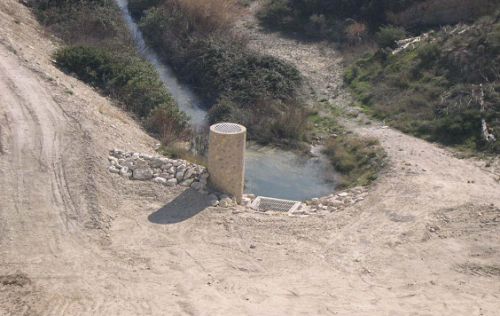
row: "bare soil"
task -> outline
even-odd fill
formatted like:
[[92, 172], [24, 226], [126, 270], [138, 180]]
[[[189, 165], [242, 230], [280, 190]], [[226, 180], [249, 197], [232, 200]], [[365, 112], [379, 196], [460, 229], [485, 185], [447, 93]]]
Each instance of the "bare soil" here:
[[[53, 66], [50, 56], [58, 42], [44, 34], [28, 9], [13, 0], [2, 0], [0, 6], [0, 315], [299, 315], [497, 315], [500, 308], [500, 187], [494, 166], [486, 167], [483, 162], [458, 158], [448, 150], [378, 125], [364, 126], [353, 125], [357, 132], [377, 137], [388, 152], [390, 166], [373, 186], [365, 200], [350, 208], [327, 216], [293, 217], [263, 214], [244, 209], [206, 208], [206, 196], [176, 188], [169, 189], [152, 183], [129, 181], [106, 171], [108, 151], [114, 147], [152, 153], [155, 140], [145, 134], [137, 123], [106, 98], [79, 81], [62, 73]], [[330, 70], [313, 56], [322, 56], [312, 44], [292, 43], [290, 54], [303, 54], [296, 63], [308, 63], [319, 74]], [[311, 72], [311, 82], [322, 79]], [[332, 85], [338, 82], [338, 77], [332, 77]]]

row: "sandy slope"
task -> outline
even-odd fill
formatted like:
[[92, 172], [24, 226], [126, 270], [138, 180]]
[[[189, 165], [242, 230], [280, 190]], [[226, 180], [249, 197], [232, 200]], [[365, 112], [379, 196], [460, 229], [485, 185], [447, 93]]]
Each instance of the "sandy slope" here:
[[3, 0], [0, 6], [0, 315], [40, 314], [45, 315], [297, 315], [496, 315], [500, 307], [500, 188], [495, 174], [478, 167], [472, 161], [456, 159], [446, 150], [389, 129], [365, 127], [358, 132], [376, 135], [389, 153], [390, 167], [371, 190], [367, 199], [353, 208], [324, 217], [292, 218], [287, 216], [258, 214], [247, 210], [206, 209], [204, 197], [177, 189], [170, 191], [152, 184], [127, 181], [106, 171], [108, 149], [115, 147], [148, 152], [154, 143], [132, 120], [88, 87], [54, 68], [49, 56], [55, 45], [43, 35], [27, 9], [12, 0]]

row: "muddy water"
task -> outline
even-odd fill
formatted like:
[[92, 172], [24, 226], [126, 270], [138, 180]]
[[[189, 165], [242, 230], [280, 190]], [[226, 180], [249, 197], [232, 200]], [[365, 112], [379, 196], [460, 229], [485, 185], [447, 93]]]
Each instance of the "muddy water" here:
[[[322, 157], [311, 157], [272, 148], [249, 145], [246, 152], [245, 192], [264, 196], [295, 200], [303, 200], [326, 195], [334, 191], [335, 186], [334, 173], [328, 161]], [[170, 67], [161, 62], [157, 54], [147, 46], [142, 34], [137, 25], [130, 15], [127, 8], [127, 0], [115, 0], [121, 10], [124, 19], [132, 35], [136, 46], [144, 58], [153, 64], [159, 73], [161, 79], [177, 103], [180, 109], [189, 116], [194, 127], [201, 127], [206, 124], [206, 109], [202, 101], [194, 93], [190, 87], [179, 82]]]
[[328, 195], [334, 190], [335, 174], [331, 164], [326, 161], [324, 157], [311, 157], [273, 148], [251, 145], [247, 148], [246, 157], [246, 191], [253, 194], [278, 198], [296, 200], [303, 200]]

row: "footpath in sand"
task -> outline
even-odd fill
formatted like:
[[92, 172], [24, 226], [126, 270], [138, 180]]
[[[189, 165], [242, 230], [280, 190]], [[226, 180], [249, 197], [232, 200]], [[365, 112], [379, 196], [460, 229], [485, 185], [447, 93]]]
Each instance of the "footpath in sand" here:
[[[325, 216], [295, 217], [268, 215], [241, 209], [206, 208], [204, 197], [193, 192], [146, 182], [130, 181], [107, 172], [108, 150], [115, 147], [150, 153], [155, 142], [129, 117], [86, 85], [62, 73], [51, 64], [50, 55], [57, 44], [43, 33], [27, 8], [12, 0], [2, 0], [0, 8], [0, 315], [280, 315], [284, 314], [345, 315], [496, 315], [500, 307], [500, 186], [493, 171], [478, 167], [474, 161], [457, 159], [446, 150], [389, 129], [365, 126], [357, 131], [379, 137], [389, 156], [389, 167], [370, 190], [366, 199], [353, 207]], [[150, 214], [165, 213], [171, 221], [161, 224], [150, 221]], [[297, 54], [303, 46], [290, 42]]]

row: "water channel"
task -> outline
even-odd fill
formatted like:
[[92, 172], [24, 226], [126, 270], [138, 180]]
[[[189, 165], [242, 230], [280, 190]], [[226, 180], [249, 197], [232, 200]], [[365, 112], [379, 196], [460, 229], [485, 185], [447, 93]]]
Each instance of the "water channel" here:
[[[270, 147], [263, 147], [251, 143], [247, 146], [245, 164], [245, 192], [263, 196], [295, 200], [305, 200], [330, 194], [335, 190], [334, 178], [334, 171], [329, 162], [320, 155], [316, 157], [311, 157]], [[157, 70], [161, 79], [177, 103], [180, 109], [190, 117], [191, 124], [196, 128], [207, 124], [206, 118], [207, 110], [202, 101], [195, 95], [190, 87], [178, 81], [171, 68], [164, 64], [156, 53], [146, 45], [142, 33], [130, 14], [127, 7], [127, 0], [115, 0], [120, 8], [124, 19], [133, 37], [135, 45], [144, 58], [150, 62]]]

